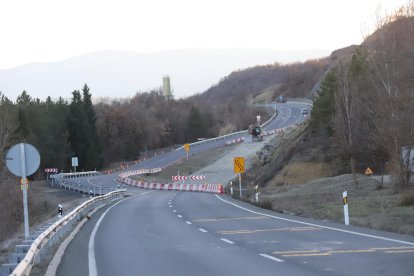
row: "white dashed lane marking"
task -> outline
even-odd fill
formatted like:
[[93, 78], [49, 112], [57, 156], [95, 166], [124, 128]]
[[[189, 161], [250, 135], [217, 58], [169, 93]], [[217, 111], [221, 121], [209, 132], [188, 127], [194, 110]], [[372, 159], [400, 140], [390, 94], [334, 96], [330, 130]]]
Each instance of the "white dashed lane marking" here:
[[274, 261], [280, 262], [284, 262], [284, 260], [278, 258], [265, 254], [260, 254], [260, 256], [267, 258]]
[[234, 244], [234, 242], [224, 238], [221, 238], [222, 241], [227, 243], [230, 244]]

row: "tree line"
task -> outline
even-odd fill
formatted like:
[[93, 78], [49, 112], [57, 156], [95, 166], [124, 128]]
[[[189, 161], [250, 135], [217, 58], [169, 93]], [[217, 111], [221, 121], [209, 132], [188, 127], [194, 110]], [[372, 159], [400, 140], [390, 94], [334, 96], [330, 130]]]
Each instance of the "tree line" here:
[[396, 187], [406, 187], [410, 184], [412, 157], [408, 153], [414, 149], [414, 45], [414, 5], [412, 1], [406, 6], [401, 8], [396, 13], [377, 20], [377, 30], [362, 43], [352, 55], [344, 56], [335, 61], [333, 68], [326, 77], [314, 102], [311, 127], [316, 128], [323, 128], [335, 136], [342, 150], [342, 155], [354, 177], [354, 184], [358, 187], [356, 175], [359, 165], [374, 166], [376, 171], [383, 174], [385, 170], [391, 173]]
[[[239, 101], [234, 103], [216, 103], [213, 108], [206, 106], [196, 97], [191, 97], [187, 99], [169, 100], [165, 99], [160, 89], [144, 93], [138, 93], [133, 97], [122, 101], [108, 100], [93, 104], [90, 89], [85, 83], [82, 89], [73, 91], [70, 102], [60, 98], [53, 102], [49, 96], [45, 101], [33, 98], [25, 90], [20, 94], [15, 102], [10, 101], [5, 95], [0, 94], [0, 153], [3, 157], [6, 150], [15, 143], [24, 142], [32, 144], [38, 149], [41, 155], [41, 168], [55, 167], [68, 172], [71, 168], [71, 157], [78, 157], [79, 163], [78, 170], [91, 170], [103, 168], [111, 162], [136, 160], [142, 157], [142, 153], [147, 149], [161, 148], [196, 141], [201, 138], [207, 138], [234, 131], [244, 129], [256, 119], [255, 115], [270, 116], [261, 108], [253, 107]], [[2, 170], [4, 170], [4, 163], [0, 161]]]

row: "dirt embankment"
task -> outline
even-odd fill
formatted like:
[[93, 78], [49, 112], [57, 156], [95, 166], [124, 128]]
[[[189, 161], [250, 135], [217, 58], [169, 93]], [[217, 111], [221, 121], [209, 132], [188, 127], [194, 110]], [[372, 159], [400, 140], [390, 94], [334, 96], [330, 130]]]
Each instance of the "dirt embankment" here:
[[[0, 209], [0, 264], [7, 262], [9, 253], [15, 250], [15, 245], [24, 239], [23, 216], [23, 211], [22, 194], [20, 187], [19, 180], [13, 177], [3, 181], [0, 185], [0, 196], [1, 194]], [[51, 187], [51, 183], [44, 181], [29, 182], [28, 198], [29, 210], [29, 223], [31, 232], [35, 231], [40, 226], [50, 220], [56, 219], [57, 215], [57, 208], [58, 204], [63, 204], [64, 214], [68, 212], [88, 199], [79, 193], [62, 189], [57, 187]]]
[[262, 205], [279, 212], [287, 213], [324, 220], [343, 222], [343, 208], [342, 193], [347, 190], [349, 206], [350, 224], [387, 231], [414, 235], [414, 185], [402, 190], [394, 188], [389, 178], [382, 184], [380, 176], [370, 176], [358, 175], [358, 189], [354, 184], [346, 163], [339, 158], [340, 154], [336, 143], [327, 135], [313, 135], [305, 125], [274, 140], [263, 149], [269, 153], [267, 160], [257, 157], [254, 167], [246, 173], [247, 186], [246, 201], [253, 201], [254, 185], [259, 184], [260, 189]]

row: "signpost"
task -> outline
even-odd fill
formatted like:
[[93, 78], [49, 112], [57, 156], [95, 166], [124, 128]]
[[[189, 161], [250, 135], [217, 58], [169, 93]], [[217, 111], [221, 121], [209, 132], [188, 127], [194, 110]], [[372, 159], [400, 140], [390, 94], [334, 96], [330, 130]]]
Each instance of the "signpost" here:
[[[56, 173], [54, 174], [58, 173], [58, 169], [56, 168], [45, 168], [45, 171], [47, 175], [47, 182], [49, 179], [49, 173]], [[53, 186], [53, 183], [52, 184]]]
[[20, 143], [15, 145], [7, 152], [5, 160], [6, 165], [10, 172], [16, 176], [21, 177], [21, 186], [23, 194], [24, 221], [25, 238], [29, 238], [29, 229], [28, 208], [27, 195], [28, 183], [27, 176], [29, 176], [36, 172], [39, 167], [40, 163], [40, 155], [36, 148], [29, 144], [24, 143]]
[[186, 152], [187, 161], [189, 158], [190, 144], [186, 143], [188, 144], [184, 144], [184, 148]]
[[241, 177], [241, 173], [244, 173], [245, 171], [245, 161], [244, 157], [234, 157], [234, 172], [235, 174], [239, 174], [239, 193], [240, 199], [242, 196]]
[[72, 167], [74, 167], [74, 171], [76, 174], [76, 168], [78, 165], [78, 157], [72, 157]]

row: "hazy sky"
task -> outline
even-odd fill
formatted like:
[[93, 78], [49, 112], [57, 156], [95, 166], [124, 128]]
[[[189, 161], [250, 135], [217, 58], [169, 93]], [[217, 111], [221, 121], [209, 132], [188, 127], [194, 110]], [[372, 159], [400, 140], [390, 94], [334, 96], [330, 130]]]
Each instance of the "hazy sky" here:
[[44, 62], [61, 60], [85, 53], [105, 49], [147, 52], [162, 50], [202, 47], [211, 48], [263, 48], [281, 50], [322, 49], [334, 50], [352, 44], [359, 44], [362, 40], [362, 33], [374, 20], [376, 11], [379, 5], [390, 12], [408, 0], [206, 0], [71, 0], [0, 0], [0, 70], [31, 62]]

